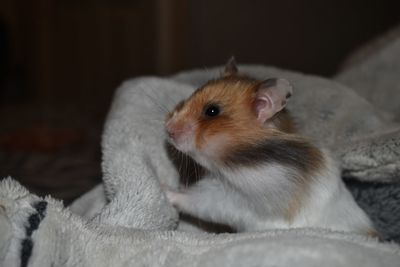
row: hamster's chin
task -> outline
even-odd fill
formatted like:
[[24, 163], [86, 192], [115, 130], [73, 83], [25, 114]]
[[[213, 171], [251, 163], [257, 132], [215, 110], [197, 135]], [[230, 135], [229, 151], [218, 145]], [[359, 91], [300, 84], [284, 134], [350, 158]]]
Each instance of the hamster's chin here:
[[194, 149], [194, 146], [190, 139], [184, 139], [183, 138], [176, 140], [172, 139], [168, 139], [168, 142], [172, 145], [178, 150], [186, 154], [191, 154]]

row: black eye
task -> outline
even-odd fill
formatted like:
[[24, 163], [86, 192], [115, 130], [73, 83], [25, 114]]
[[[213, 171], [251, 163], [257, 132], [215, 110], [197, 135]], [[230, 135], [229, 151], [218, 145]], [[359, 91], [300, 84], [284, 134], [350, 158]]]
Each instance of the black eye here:
[[204, 113], [206, 117], [214, 117], [218, 115], [219, 115], [220, 111], [220, 109], [218, 105], [214, 104], [210, 104], [205, 107]]

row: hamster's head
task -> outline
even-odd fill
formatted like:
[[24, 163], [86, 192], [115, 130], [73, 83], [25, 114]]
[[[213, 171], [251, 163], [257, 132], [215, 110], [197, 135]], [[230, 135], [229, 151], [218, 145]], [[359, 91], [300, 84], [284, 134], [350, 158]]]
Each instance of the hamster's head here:
[[230, 61], [226, 67], [224, 74], [221, 78], [210, 81], [198, 89], [187, 99], [178, 104], [172, 112], [167, 115], [165, 125], [168, 141], [180, 151], [189, 155], [201, 165], [209, 169], [218, 168], [219, 164], [227, 153], [238, 146], [256, 142], [264, 138], [268, 131], [274, 132], [274, 126], [270, 119], [285, 107], [287, 100], [292, 95], [292, 88], [287, 80], [281, 79], [270, 79], [261, 81], [238, 75], [236, 66]]

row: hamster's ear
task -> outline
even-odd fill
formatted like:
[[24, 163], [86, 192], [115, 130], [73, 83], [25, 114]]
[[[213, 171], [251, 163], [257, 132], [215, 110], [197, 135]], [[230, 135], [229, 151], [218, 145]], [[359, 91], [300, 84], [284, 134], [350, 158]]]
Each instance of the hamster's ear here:
[[283, 79], [271, 78], [273, 79], [268, 79], [260, 83], [257, 88], [255, 98], [253, 103], [253, 107], [258, 120], [262, 123], [274, 116], [278, 112], [282, 110], [286, 105], [288, 98], [290, 98], [292, 94], [292, 87], [287, 80]]
[[233, 55], [228, 61], [225, 66], [224, 72], [222, 76], [225, 77], [235, 75], [238, 73], [238, 69], [236, 65], [236, 61]]

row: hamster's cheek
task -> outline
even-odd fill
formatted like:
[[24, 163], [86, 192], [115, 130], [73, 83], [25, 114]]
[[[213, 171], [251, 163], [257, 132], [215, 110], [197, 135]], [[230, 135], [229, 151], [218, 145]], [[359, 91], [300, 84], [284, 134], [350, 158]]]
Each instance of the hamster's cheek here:
[[207, 138], [200, 149], [200, 152], [206, 157], [211, 159], [212, 160], [219, 160], [220, 158], [224, 153], [228, 147], [230, 142], [230, 138], [228, 135], [224, 134], [218, 134], [211, 136], [207, 137]]
[[211, 137], [209, 136], [202, 142], [201, 146], [197, 146], [189, 155], [198, 163], [204, 167], [209, 170], [218, 170], [220, 161], [221, 163], [221, 157], [224, 153], [224, 151], [228, 149], [229, 145], [229, 141], [230, 139], [228, 135], [215, 135]]

